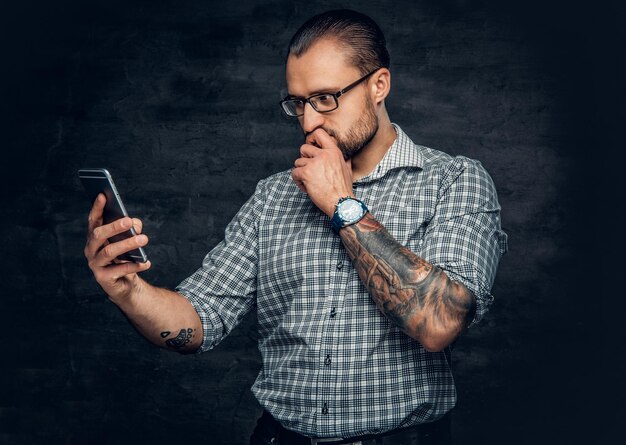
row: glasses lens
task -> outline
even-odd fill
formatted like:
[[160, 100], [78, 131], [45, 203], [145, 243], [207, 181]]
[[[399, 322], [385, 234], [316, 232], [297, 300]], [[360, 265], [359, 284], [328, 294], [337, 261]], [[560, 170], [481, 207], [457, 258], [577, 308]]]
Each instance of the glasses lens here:
[[283, 109], [286, 114], [290, 116], [298, 116], [303, 114], [303, 100], [285, 100], [281, 102], [281, 104]]
[[320, 112], [324, 112], [331, 111], [337, 108], [338, 104], [336, 99], [334, 95], [328, 94], [320, 94], [310, 98], [310, 101], [316, 110]]

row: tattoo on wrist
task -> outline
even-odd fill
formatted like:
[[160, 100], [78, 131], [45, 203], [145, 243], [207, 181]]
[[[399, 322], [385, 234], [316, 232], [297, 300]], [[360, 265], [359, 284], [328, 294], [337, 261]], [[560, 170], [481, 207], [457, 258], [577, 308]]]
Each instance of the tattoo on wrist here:
[[[165, 341], [165, 344], [170, 347], [176, 349], [181, 349], [187, 346], [188, 343], [190, 343], [196, 329], [188, 328], [186, 329], [181, 329], [177, 336], [175, 338], [171, 338]], [[162, 338], [166, 338], [172, 333], [169, 331], [164, 331], [160, 333]]]
[[464, 286], [449, 279], [443, 270], [427, 262], [397, 242], [378, 221], [368, 214], [358, 223], [342, 229], [341, 237], [357, 271], [375, 303], [383, 313], [402, 329], [418, 336], [426, 328], [431, 327], [458, 330], [464, 328], [474, 311], [474, 298]]

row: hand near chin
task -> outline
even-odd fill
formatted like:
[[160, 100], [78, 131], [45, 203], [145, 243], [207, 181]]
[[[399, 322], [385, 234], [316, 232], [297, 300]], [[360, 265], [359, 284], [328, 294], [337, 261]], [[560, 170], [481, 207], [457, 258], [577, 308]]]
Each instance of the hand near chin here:
[[300, 157], [295, 161], [292, 173], [292, 177], [297, 186], [304, 192], [308, 194], [313, 203], [322, 211], [330, 217], [332, 217], [337, 203], [340, 198], [354, 195], [352, 191], [352, 169], [350, 160], [345, 160], [341, 151], [331, 136], [324, 129], [318, 128], [307, 136], [306, 143], [300, 147]]

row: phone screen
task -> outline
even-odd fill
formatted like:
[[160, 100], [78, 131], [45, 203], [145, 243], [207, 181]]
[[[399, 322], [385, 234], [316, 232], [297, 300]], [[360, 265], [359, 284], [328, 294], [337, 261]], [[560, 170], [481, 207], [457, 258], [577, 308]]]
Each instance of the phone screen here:
[[[106, 203], [103, 212], [103, 223], [108, 224], [116, 220], [128, 215], [121, 198], [114, 183], [111, 175], [107, 169], [103, 168], [79, 169], [79, 177], [92, 204], [100, 192], [106, 196]], [[120, 256], [118, 259], [128, 261], [145, 263], [147, 259], [146, 253], [141, 246]], [[127, 231], [109, 238], [109, 242], [116, 242], [136, 235], [135, 231], [132, 227]]]

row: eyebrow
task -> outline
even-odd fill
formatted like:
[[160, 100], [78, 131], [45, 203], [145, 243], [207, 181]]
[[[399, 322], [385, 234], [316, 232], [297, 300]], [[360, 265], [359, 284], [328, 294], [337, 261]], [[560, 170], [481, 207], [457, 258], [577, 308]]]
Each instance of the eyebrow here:
[[304, 99], [305, 97], [309, 97], [313, 95], [322, 94], [334, 94], [341, 90], [339, 89], [341, 88], [330, 88], [326, 89], [320, 89], [313, 91], [310, 95], [306, 96], [300, 96], [288, 94], [285, 98], [286, 99]]

